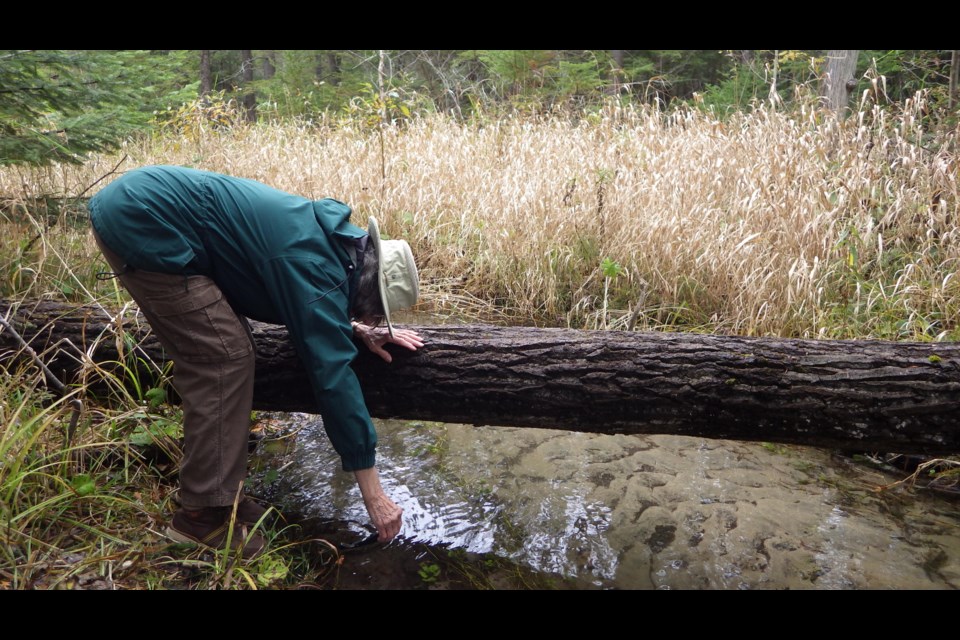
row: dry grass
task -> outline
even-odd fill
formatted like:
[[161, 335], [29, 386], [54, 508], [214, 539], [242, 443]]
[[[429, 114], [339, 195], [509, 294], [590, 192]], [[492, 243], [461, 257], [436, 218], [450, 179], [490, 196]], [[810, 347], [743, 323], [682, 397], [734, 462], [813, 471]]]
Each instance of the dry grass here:
[[[921, 104], [914, 102], [895, 113], [868, 106], [842, 123], [811, 107], [786, 112], [767, 107], [721, 119], [701, 111], [610, 108], [584, 117], [520, 118], [464, 124], [436, 115], [379, 131], [354, 122], [243, 126], [223, 131], [194, 128], [192, 136], [161, 136], [128, 144], [118, 156], [93, 158], [86, 166], [0, 170], [0, 195], [24, 200], [46, 193], [80, 193], [110, 170], [124, 153], [129, 156], [122, 169], [157, 163], [182, 164], [256, 179], [313, 198], [333, 196], [354, 205], [360, 221], [378, 215], [387, 235], [409, 239], [422, 268], [426, 306], [521, 323], [600, 327], [672, 328], [753, 335], [911, 339], [956, 338], [960, 288], [953, 274], [959, 253], [957, 159], [942, 140], [932, 152], [919, 146]], [[599, 264], [606, 257], [622, 265], [624, 274], [605, 280]], [[66, 259], [76, 265], [96, 253], [72, 244]]]
[[[117, 155], [92, 158], [84, 167], [0, 168], [0, 296], [124, 301], [115, 280], [100, 282], [93, 275], [105, 266], [88, 232], [82, 200], [115, 176], [110, 171], [157, 163], [187, 165], [252, 178], [313, 198], [334, 196], [355, 206], [358, 223], [375, 214], [387, 234], [411, 241], [423, 278], [423, 308], [449, 315], [505, 322], [599, 328], [661, 328], [759, 335], [904, 339], [958, 339], [960, 300], [956, 131], [934, 140], [920, 129], [922, 103], [914, 102], [895, 112], [868, 106], [842, 123], [810, 107], [787, 112], [767, 107], [721, 119], [697, 110], [609, 109], [582, 117], [520, 118], [462, 124], [437, 115], [381, 130], [353, 122], [240, 126], [218, 131], [205, 126], [128, 143]], [[195, 560], [201, 577], [182, 578], [187, 563], [169, 558], [167, 541], [141, 529], [169, 512], [168, 491], [157, 468], [138, 460], [122, 434], [159, 423], [131, 397], [128, 411], [109, 416], [89, 415], [76, 444], [64, 443], [65, 404], [42, 391], [37, 373], [0, 369], [0, 523], [0, 588], [95, 586], [130, 588], [164, 587], [181, 580], [204, 586], [275, 584], [311, 562], [287, 551], [242, 575], [226, 562]], [[76, 198], [66, 203], [45, 200], [50, 194]]]

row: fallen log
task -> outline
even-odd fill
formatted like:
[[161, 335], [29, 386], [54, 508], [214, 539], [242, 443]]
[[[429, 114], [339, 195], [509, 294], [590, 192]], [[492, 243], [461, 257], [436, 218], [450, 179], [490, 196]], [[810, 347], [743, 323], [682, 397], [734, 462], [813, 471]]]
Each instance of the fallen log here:
[[[414, 353], [393, 348], [394, 362], [388, 365], [364, 349], [354, 363], [372, 416], [471, 424], [547, 428], [614, 434], [663, 434], [799, 444], [856, 451], [942, 454], [960, 452], [960, 346], [952, 343], [903, 343], [872, 341], [820, 341], [667, 333], [609, 332], [486, 326], [419, 326], [428, 346]], [[0, 303], [0, 310], [51, 363], [51, 369], [75, 377], [91, 359], [100, 363], [118, 360], [118, 326], [139, 345], [142, 361], [165, 362], [163, 351], [146, 326], [116, 317], [116, 310], [43, 302], [19, 305], [12, 314], [10, 303]], [[255, 405], [259, 409], [314, 412], [313, 392], [283, 327], [252, 323], [258, 350]], [[0, 332], [0, 356], [17, 351], [9, 335]], [[139, 376], [157, 375], [147, 367]]]

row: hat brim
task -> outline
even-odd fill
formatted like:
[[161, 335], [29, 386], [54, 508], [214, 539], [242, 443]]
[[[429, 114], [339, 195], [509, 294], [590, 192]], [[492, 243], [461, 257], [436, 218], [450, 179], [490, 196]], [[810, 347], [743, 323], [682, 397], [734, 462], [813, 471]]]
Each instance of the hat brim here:
[[386, 280], [384, 270], [383, 252], [381, 238], [378, 224], [375, 218], [371, 216], [368, 221], [368, 233], [371, 239], [375, 243], [378, 265], [378, 281], [379, 291], [385, 319], [390, 337], [394, 338], [394, 332], [392, 322], [390, 316], [390, 311], [386, 294]]

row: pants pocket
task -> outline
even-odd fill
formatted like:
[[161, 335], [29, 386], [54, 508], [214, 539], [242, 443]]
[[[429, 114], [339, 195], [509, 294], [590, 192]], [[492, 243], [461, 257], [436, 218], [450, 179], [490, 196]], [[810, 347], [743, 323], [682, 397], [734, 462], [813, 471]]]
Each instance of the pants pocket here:
[[168, 288], [161, 292], [147, 294], [138, 302], [164, 346], [181, 359], [194, 362], [218, 362], [246, 356], [252, 353], [253, 347], [247, 324], [230, 306], [219, 287], [209, 278], [202, 276], [190, 276], [181, 278], [178, 288]]

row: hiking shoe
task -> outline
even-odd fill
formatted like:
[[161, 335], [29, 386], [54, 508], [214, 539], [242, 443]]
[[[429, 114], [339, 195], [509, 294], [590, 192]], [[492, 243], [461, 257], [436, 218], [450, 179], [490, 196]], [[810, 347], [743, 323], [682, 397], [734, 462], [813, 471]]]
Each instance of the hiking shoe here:
[[176, 511], [165, 533], [176, 542], [188, 543], [192, 542], [216, 550], [225, 549], [229, 538], [232, 550], [240, 550], [243, 558], [249, 560], [257, 557], [265, 548], [266, 540], [259, 532], [251, 531], [248, 524], [238, 521], [234, 523], [231, 536], [230, 518], [232, 511], [232, 507], [210, 507], [190, 512], [182, 507]]
[[[246, 524], [252, 527], [260, 524], [262, 525], [269, 524], [275, 514], [271, 514], [264, 518], [269, 510], [258, 503], [254, 499], [244, 496], [237, 506], [236, 520], [241, 523]], [[227, 508], [232, 510], [232, 507]]]
[[[260, 505], [257, 501], [247, 496], [243, 496], [237, 507], [236, 521], [253, 527], [259, 524], [264, 525], [271, 524], [278, 513], [276, 509], [261, 522], [261, 518], [268, 513], [269, 509]], [[183, 507], [180, 498], [180, 492], [178, 488], [171, 496], [173, 501], [178, 507]], [[229, 512], [232, 507], [225, 507]]]

